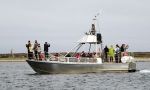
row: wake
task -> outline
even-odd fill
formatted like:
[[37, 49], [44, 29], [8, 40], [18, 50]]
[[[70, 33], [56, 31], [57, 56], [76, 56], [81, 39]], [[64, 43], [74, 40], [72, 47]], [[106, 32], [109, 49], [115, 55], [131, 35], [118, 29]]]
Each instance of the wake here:
[[150, 70], [148, 70], [144, 69], [146, 70], [141, 70], [138, 72], [143, 73], [150, 73]]

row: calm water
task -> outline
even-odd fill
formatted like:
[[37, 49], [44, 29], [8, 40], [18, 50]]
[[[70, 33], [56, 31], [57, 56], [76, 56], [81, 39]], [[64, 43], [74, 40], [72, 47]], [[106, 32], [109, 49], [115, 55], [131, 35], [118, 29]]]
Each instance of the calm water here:
[[42, 75], [38, 75], [30, 68], [26, 62], [0, 62], [0, 90], [150, 90], [150, 62], [141, 62], [137, 63], [137, 66], [140, 71], [133, 73], [98, 73], [78, 74], [60, 74]]

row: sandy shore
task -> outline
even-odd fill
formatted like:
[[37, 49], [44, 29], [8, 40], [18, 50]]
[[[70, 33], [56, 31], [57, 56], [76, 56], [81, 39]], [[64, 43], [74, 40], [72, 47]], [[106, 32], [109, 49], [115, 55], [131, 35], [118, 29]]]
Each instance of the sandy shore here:
[[0, 58], [0, 62], [25, 62], [26, 58]]
[[138, 62], [150, 62], [150, 58], [135, 58], [135, 61]]

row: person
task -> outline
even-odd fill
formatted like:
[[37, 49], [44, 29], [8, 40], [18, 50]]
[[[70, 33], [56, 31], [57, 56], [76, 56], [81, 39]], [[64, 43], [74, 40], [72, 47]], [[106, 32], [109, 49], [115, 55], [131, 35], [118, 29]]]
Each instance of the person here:
[[54, 56], [55, 56], [55, 60], [59, 60], [59, 53], [55, 53]]
[[120, 62], [120, 58], [119, 60], [120, 56], [119, 58], [120, 54], [119, 56], [120, 50], [120, 48], [118, 44], [116, 44], [115, 53], [115, 62], [118, 63]]
[[79, 63], [80, 60], [80, 54], [78, 53], [77, 52], [75, 56], [77, 59]]
[[107, 46], [107, 44], [104, 49], [104, 59], [107, 63], [108, 61], [108, 54], [109, 50]]
[[128, 48], [128, 45], [122, 44], [121, 48], [120, 49], [121, 53], [121, 57], [123, 57], [125, 53], [127, 48]]
[[96, 52], [93, 52], [92, 55], [93, 58], [96, 58]]
[[38, 59], [38, 44], [37, 40], [35, 40], [34, 47], [33, 46], [34, 54], [37, 61]]
[[86, 55], [84, 51], [82, 51], [81, 54], [82, 57], [86, 57]]
[[41, 47], [39, 43], [38, 45], [37, 51], [38, 53], [38, 60], [41, 60], [41, 55], [40, 57], [41, 53]]
[[120, 61], [121, 63], [121, 58], [124, 56], [128, 56], [128, 52], [126, 50], [130, 47], [128, 45], [122, 44], [122, 46], [120, 48]]
[[87, 55], [87, 57], [91, 58], [92, 57], [92, 53], [88, 52]]
[[45, 58], [43, 53], [41, 51], [39, 54], [39, 60], [44, 60], [44, 58]]
[[110, 46], [108, 54], [109, 56], [109, 61], [112, 62], [113, 62], [115, 53], [115, 51], [113, 47], [113, 45], [111, 45], [111, 48]]
[[44, 48], [45, 59], [49, 58], [48, 49], [49, 51], [50, 44], [49, 44], [46, 42], [45, 41]]
[[28, 59], [33, 59], [33, 54], [32, 45], [29, 39], [28, 44], [26, 44], [26, 47], [28, 51]]
[[125, 45], [125, 47], [124, 56], [128, 56], [128, 51], [127, 50], [129, 47], [129, 45]]

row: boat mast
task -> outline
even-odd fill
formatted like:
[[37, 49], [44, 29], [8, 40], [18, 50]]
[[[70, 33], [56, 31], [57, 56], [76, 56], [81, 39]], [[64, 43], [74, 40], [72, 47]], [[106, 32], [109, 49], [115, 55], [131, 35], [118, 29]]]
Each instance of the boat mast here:
[[[97, 36], [97, 41], [99, 39], [101, 40], [96, 42], [99, 44], [100, 44], [100, 46], [99, 50], [102, 50], [98, 52], [102, 53], [103, 48], [102, 37], [100, 31], [100, 27], [98, 17], [100, 14], [101, 13], [97, 13], [97, 14], [94, 19], [97, 26], [98, 32], [96, 36]], [[99, 35], [98, 36], [98, 34], [99, 34]]]
[[[97, 37], [97, 34], [95, 25], [96, 19], [96, 15], [94, 19], [93, 20], [93, 21], [90, 34], [93, 35], [95, 35]], [[95, 46], [96, 56], [97, 59], [98, 55], [98, 44], [97, 46], [98, 42], [97, 44], [98, 40], [95, 44], [94, 42]], [[97, 39], [98, 38], [96, 38], [96, 39]]]

